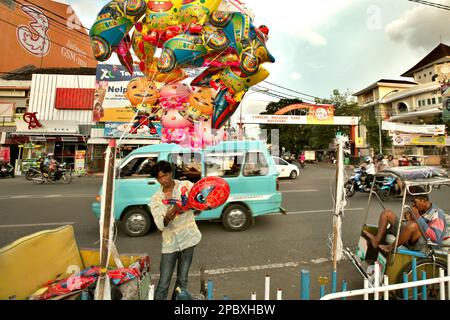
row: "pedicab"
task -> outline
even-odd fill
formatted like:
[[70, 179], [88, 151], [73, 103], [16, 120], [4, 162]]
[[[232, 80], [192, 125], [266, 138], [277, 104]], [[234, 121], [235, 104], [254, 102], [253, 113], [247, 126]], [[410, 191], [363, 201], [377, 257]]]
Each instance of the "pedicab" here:
[[[389, 253], [384, 252], [378, 248], [374, 248], [365, 236], [364, 230], [375, 236], [378, 230], [378, 220], [382, 211], [388, 207], [400, 217], [400, 222], [405, 220], [405, 212], [408, 208], [408, 203], [413, 196], [417, 195], [412, 187], [422, 187], [426, 194], [433, 200], [430, 196], [435, 190], [450, 186], [450, 178], [445, 171], [434, 167], [422, 167], [410, 166], [406, 167], [396, 167], [376, 172], [376, 178], [391, 177], [398, 179], [404, 191], [402, 202], [390, 201], [388, 206], [381, 199], [373, 187], [369, 196], [368, 205], [364, 218], [364, 222], [357, 247], [354, 253], [348, 248], [344, 251], [364, 278], [369, 279], [369, 283], [373, 283], [373, 272], [375, 261], [380, 264], [380, 281], [386, 274], [389, 279], [389, 284], [403, 283], [403, 273], [407, 273], [409, 281], [413, 281], [413, 258], [416, 258], [416, 273], [421, 280], [422, 271], [426, 272], [427, 279], [439, 277], [439, 267], [447, 271], [447, 256], [450, 251], [450, 244], [445, 241], [442, 245], [437, 245], [428, 240], [426, 242], [426, 248], [420, 251], [411, 250], [404, 246], [398, 246], [398, 239], [401, 227], [399, 222], [397, 230], [391, 230], [393, 234], [387, 233], [381, 244], [394, 244], [393, 250]], [[427, 297], [419, 297], [423, 299], [439, 299], [439, 285], [427, 285]], [[450, 228], [450, 208], [449, 203], [434, 203], [444, 211], [447, 227]], [[391, 297], [398, 299], [412, 298], [403, 296], [403, 290], [391, 291]], [[408, 290], [410, 296], [413, 290]]]

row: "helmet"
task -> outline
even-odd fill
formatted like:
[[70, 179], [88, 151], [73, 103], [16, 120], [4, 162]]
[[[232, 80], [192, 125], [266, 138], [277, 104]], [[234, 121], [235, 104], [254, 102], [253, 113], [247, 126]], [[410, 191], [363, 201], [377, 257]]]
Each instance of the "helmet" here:
[[377, 160], [380, 161], [384, 159], [384, 155], [382, 154], [378, 154], [376, 157]]
[[364, 159], [364, 162], [368, 164], [372, 162], [372, 158], [370, 156], [366, 156]]

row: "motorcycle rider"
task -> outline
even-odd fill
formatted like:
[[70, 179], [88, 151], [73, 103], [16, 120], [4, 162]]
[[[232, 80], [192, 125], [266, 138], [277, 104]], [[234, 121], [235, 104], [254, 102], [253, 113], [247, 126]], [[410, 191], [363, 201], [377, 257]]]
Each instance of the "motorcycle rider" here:
[[371, 184], [374, 179], [375, 171], [375, 166], [373, 162], [372, 157], [368, 156], [367, 155], [364, 159], [364, 162], [362, 166], [365, 170], [366, 175], [365, 180], [365, 184], [366, 188], [370, 188]]
[[305, 166], [305, 154], [302, 152], [299, 157], [299, 162], [302, 168]]

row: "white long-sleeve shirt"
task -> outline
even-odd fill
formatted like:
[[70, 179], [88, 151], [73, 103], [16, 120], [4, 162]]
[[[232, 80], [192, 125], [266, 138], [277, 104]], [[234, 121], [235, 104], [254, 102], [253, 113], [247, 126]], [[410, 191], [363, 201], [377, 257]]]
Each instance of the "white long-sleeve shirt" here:
[[[178, 215], [166, 226], [164, 226], [164, 218], [168, 211], [172, 206], [163, 204], [162, 201], [165, 197], [161, 187], [152, 197], [150, 203], [150, 209], [156, 225], [159, 230], [162, 231], [162, 254], [169, 253], [178, 252], [196, 245], [200, 242], [202, 236], [196, 224], [194, 216], [193, 210], [190, 210]], [[181, 199], [181, 190], [184, 185], [190, 190], [193, 184], [188, 181], [181, 181], [175, 180], [175, 184], [172, 198], [179, 200]]]

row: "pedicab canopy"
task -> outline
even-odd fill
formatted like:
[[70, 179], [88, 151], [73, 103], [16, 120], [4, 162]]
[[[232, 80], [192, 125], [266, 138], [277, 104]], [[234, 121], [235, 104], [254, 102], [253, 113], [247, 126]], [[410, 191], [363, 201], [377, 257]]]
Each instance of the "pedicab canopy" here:
[[409, 185], [423, 185], [446, 184], [450, 184], [450, 179], [447, 172], [441, 169], [435, 167], [427, 166], [408, 166], [406, 167], [396, 167], [388, 169], [383, 170], [376, 173], [376, 176], [382, 176], [391, 175], [395, 176], [405, 183]]

